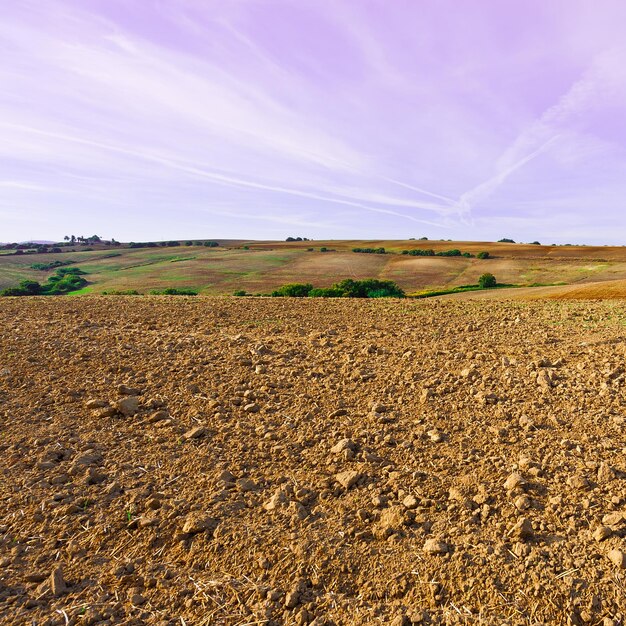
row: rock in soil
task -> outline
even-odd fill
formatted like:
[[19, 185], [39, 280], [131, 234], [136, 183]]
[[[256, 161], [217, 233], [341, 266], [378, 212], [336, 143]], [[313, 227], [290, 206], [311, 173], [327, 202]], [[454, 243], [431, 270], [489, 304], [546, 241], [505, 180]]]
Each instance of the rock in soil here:
[[626, 612], [621, 576], [626, 568], [626, 472], [624, 386], [624, 308], [600, 301], [373, 300], [273, 298], [210, 298], [184, 299], [86, 296], [70, 299], [0, 298], [0, 624], [208, 624], [411, 625], [623, 624]]

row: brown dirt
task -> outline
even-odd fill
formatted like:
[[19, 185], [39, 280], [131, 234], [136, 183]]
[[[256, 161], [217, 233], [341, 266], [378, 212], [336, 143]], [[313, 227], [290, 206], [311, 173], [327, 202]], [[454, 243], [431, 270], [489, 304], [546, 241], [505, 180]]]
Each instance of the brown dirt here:
[[626, 616], [626, 511], [624, 309], [610, 302], [486, 302], [121, 298], [2, 299], [0, 341], [0, 623], [6, 624], [157, 624], [168, 625], [337, 624], [621, 624]]

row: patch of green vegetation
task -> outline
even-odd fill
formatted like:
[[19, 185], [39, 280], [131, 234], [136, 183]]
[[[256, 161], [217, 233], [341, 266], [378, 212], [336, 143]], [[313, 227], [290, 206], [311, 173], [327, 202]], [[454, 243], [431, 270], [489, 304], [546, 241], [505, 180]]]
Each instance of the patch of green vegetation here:
[[199, 294], [197, 290], [181, 288], [170, 288], [172, 287], [159, 290], [154, 290], [150, 291], [150, 295], [165, 295], [188, 296], [195, 296]]
[[378, 248], [354, 248], [353, 247], [352, 252], [356, 253], [377, 254], [386, 254], [385, 248], [384, 247], [380, 247]]
[[405, 297], [404, 291], [395, 283], [389, 280], [369, 279], [361, 280], [345, 279], [335, 284], [329, 289], [317, 289], [308, 283], [293, 283], [285, 285], [270, 294], [274, 297], [335, 297], [358, 298], [401, 298]]
[[87, 285], [87, 281], [81, 276], [86, 273], [78, 268], [61, 268], [56, 271], [54, 275], [50, 276], [46, 284], [42, 285], [37, 281], [31, 280], [22, 280], [17, 287], [10, 287], [0, 292], [0, 296], [24, 296], [47, 295], [61, 295], [77, 291]]
[[59, 260], [55, 260], [48, 263], [35, 263], [29, 266], [31, 268], [40, 271], [48, 271], [64, 266], [70, 265], [74, 263], [74, 261], [68, 261], [70, 260], [63, 261]]
[[131, 289], [129, 290], [113, 290], [103, 291], [102, 294], [105, 295], [118, 295], [122, 296], [131, 295], [141, 295], [137, 290]]

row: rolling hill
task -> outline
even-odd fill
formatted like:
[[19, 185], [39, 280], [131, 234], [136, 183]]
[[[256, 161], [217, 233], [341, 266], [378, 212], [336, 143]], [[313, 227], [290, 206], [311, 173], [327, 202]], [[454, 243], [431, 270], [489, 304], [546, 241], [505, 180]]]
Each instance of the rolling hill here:
[[[33, 265], [62, 261], [87, 272], [88, 286], [79, 292], [97, 294], [113, 290], [136, 290], [142, 293], [166, 287], [193, 288], [206, 295], [228, 295], [240, 289], [252, 294], [265, 294], [286, 283], [305, 282], [324, 287], [344, 278], [376, 278], [394, 280], [408, 293], [476, 283], [481, 273], [492, 272], [499, 282], [522, 286], [536, 286], [527, 295], [546, 297], [626, 297], [626, 247], [552, 246], [484, 242], [356, 240], [303, 242], [222, 240], [216, 248], [193, 246], [138, 248], [93, 245], [86, 251], [77, 246], [54, 254], [0, 254], [0, 290], [27, 278], [43, 282], [53, 273], [34, 269]], [[430, 248], [437, 252], [456, 249], [476, 255], [480, 251], [489, 251], [490, 259], [436, 256], [427, 257], [403, 255], [402, 250]], [[526, 290], [500, 290], [480, 297], [521, 296]], [[387, 254], [363, 254], [352, 252], [352, 248], [375, 248], [384, 247]], [[567, 285], [546, 288], [539, 285]], [[475, 293], [464, 296], [478, 297]]]

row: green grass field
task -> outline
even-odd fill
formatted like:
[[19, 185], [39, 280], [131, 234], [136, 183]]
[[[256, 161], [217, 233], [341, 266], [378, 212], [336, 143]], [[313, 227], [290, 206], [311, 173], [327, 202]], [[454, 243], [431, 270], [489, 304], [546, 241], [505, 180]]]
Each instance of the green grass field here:
[[[449, 291], [463, 285], [474, 285], [483, 272], [492, 272], [500, 283], [520, 286], [564, 284], [569, 285], [626, 279], [626, 247], [545, 246], [475, 242], [396, 241], [256, 242], [224, 243], [217, 248], [201, 247], [117, 248], [95, 247], [89, 252], [73, 251], [51, 254], [0, 254], [0, 289], [16, 285], [20, 280], [31, 279], [44, 283], [53, 272], [34, 270], [30, 265], [55, 261], [68, 261], [86, 272], [89, 285], [73, 295], [99, 294], [105, 291], [135, 289], [141, 293], [169, 287], [190, 288], [208, 295], [228, 295], [239, 289], [254, 294], [265, 294], [288, 282], [309, 282], [318, 287], [327, 287], [343, 278], [395, 280], [407, 293]], [[475, 254], [486, 249], [493, 258], [483, 260], [463, 257], [418, 257], [399, 254], [403, 249], [430, 248], [439, 251], [455, 248]], [[361, 254], [350, 251], [355, 247], [385, 247], [389, 254]], [[319, 252], [322, 247], [328, 248], [329, 252]]]

